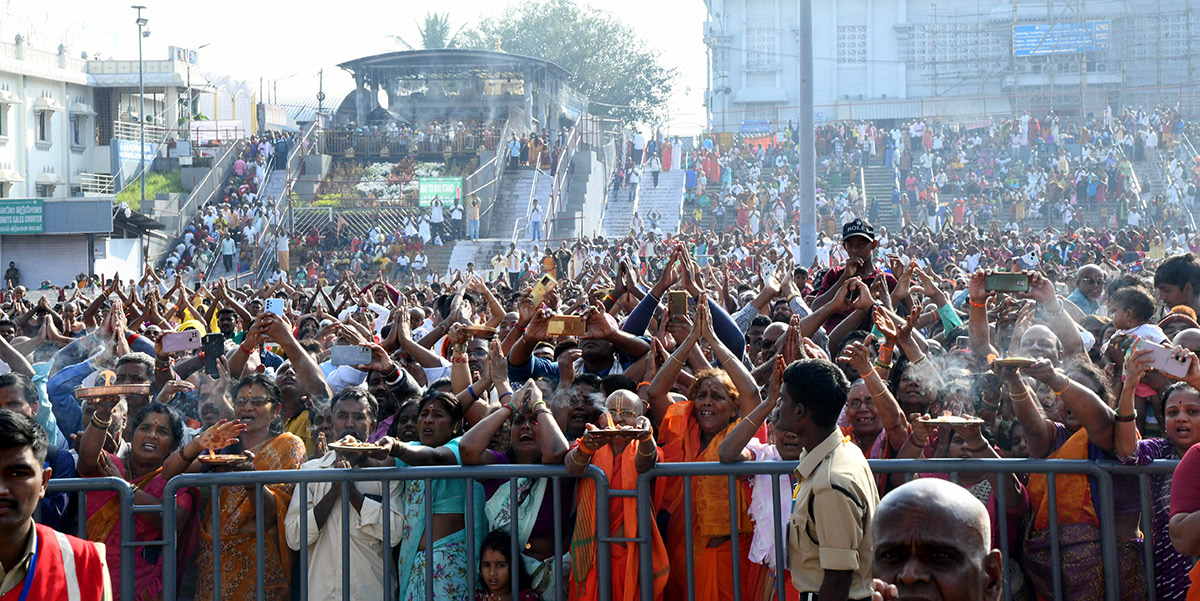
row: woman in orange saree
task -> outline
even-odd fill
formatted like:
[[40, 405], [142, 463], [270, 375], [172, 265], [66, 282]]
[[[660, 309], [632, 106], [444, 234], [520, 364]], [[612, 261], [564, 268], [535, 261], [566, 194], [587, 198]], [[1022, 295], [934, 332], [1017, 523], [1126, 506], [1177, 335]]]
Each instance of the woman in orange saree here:
[[[664, 460], [668, 462], [719, 461], [718, 450], [721, 443], [738, 422], [761, 401], [758, 389], [749, 371], [713, 332], [711, 311], [721, 309], [707, 301], [707, 294], [700, 293], [695, 325], [654, 377], [649, 388], [651, 419], [658, 423]], [[753, 531], [749, 513], [750, 491], [748, 479], [744, 478], [735, 483], [738, 549], [732, 546], [730, 491], [727, 477], [692, 477], [691, 486], [694, 575], [681, 568], [671, 571], [663, 596], [668, 599], [686, 598], [689, 577], [693, 579], [696, 600], [734, 600], [734, 562], [738, 562], [742, 598], [749, 598], [761, 588], [763, 567], [748, 560]], [[671, 566], [687, 566], [685, 506], [682, 478], [670, 478], [665, 483], [664, 508], [670, 515], [666, 540]], [[691, 365], [695, 371], [685, 401], [673, 402], [670, 395], [684, 365]], [[705, 356], [698, 344], [702, 338], [708, 343], [712, 357]], [[725, 369], [709, 368], [712, 360]]]
[[[196, 563], [197, 571], [196, 599], [206, 601], [216, 598], [233, 601], [256, 598], [256, 516], [258, 511], [264, 512], [264, 577], [265, 599], [282, 601], [290, 598], [291, 553], [286, 544], [284, 529], [279, 527], [284, 521], [294, 486], [289, 483], [263, 486], [263, 507], [257, 507], [254, 486], [229, 486], [220, 488], [220, 594], [214, 595], [213, 545], [212, 516], [207, 514], [201, 519], [199, 549]], [[234, 415], [248, 427], [233, 448], [244, 453], [247, 459], [231, 467], [235, 470], [257, 471], [298, 469], [305, 460], [305, 448], [301, 438], [283, 431], [280, 416], [281, 399], [278, 387], [266, 374], [256, 374], [240, 380], [233, 390]]]
[[[1104, 599], [1105, 595], [1105, 576], [1101, 561], [1101, 541], [1096, 482], [1093, 477], [1082, 474], [1057, 475], [1057, 513], [1060, 560], [1057, 565], [1052, 562], [1049, 519], [1050, 503], [1047, 476], [1035, 473], [1030, 478], [1028, 489], [1033, 517], [1024, 545], [1024, 563], [1037, 599], [1053, 599], [1053, 571], [1060, 571], [1063, 591], [1076, 600]], [[1026, 428], [1030, 456], [1062, 459], [1097, 460], [1111, 457], [1115, 414], [1107, 403], [1110, 394], [1103, 382], [1104, 375], [1077, 366], [1066, 372], [1055, 368], [1046, 360], [1022, 370], [1049, 387], [1056, 394], [1057, 404], [1048, 416], [1017, 372], [1009, 367], [1002, 370], [1018, 420]], [[1136, 487], [1131, 490], [1124, 480], [1115, 480], [1111, 502], [1115, 504], [1117, 523], [1120, 599], [1145, 598], [1146, 584], [1141, 545], [1137, 532], [1138, 509]]]

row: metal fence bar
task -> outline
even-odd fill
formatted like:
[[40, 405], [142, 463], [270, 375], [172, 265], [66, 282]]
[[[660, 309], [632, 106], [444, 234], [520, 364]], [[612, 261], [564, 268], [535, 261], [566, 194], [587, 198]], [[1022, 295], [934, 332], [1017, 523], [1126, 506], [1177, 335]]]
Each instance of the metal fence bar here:
[[297, 485], [299, 495], [298, 506], [302, 514], [299, 524], [300, 529], [299, 538], [299, 561], [301, 572], [299, 597], [301, 601], [308, 601], [309, 554], [308, 549], [308, 484]]
[[[221, 590], [220, 545], [220, 495], [219, 486], [211, 486], [212, 494], [212, 502], [211, 506], [212, 518], [212, 529], [213, 541], [212, 545], [213, 579], [213, 589], [214, 595], [219, 595]], [[174, 532], [174, 528], [167, 530], [167, 516], [164, 512], [164, 532]], [[164, 568], [164, 585], [168, 578], [166, 570]], [[170, 524], [174, 525], [174, 515], [172, 511]], [[164, 593], [164, 598], [176, 598], [173, 594], [169, 596]], [[170, 576], [172, 582], [176, 579], [173, 572]], [[167, 556], [172, 555], [171, 549], [167, 549]], [[168, 497], [164, 492], [164, 503]], [[174, 500], [173, 494], [170, 498]], [[169, 505], [165, 503], [164, 508]]]
[[1010, 562], [1008, 544], [1008, 523], [1007, 492], [1008, 478], [1003, 474], [997, 474], [995, 480], [996, 484], [995, 488], [996, 498], [998, 539], [1000, 544], [1001, 557], [1002, 590], [1003, 598], [1008, 599], [1012, 598], [1009, 570]]
[[[772, 482], [773, 516], [775, 549], [774, 553], [776, 568], [775, 588], [778, 601], [784, 601], [786, 597], [786, 579], [785, 555], [784, 518], [778, 501], [781, 497], [780, 477], [771, 477]], [[790, 489], [787, 494], [791, 496]]]
[[391, 497], [392, 487], [390, 481], [380, 481], [381, 491], [381, 505], [383, 520], [382, 529], [383, 577], [383, 591], [386, 598], [393, 598], [397, 595], [392, 591], [391, 572], [393, 560], [392, 556], [391, 531]]
[[730, 537], [730, 550], [732, 558], [733, 577], [732, 581], [735, 601], [741, 601], [742, 597], [741, 591], [740, 556], [739, 531], [740, 523], [738, 487], [737, 478], [732, 475], [727, 477], [729, 495], [728, 502], [731, 520]]
[[255, 483], [255, 522], [256, 526], [255, 539], [256, 556], [255, 560], [256, 566], [256, 595], [258, 601], [265, 601], [265, 519], [263, 487], [263, 483]]
[[561, 505], [561, 478], [555, 477], [550, 481], [553, 488], [552, 500], [553, 506], [554, 534], [554, 551], [553, 562], [555, 601], [562, 601], [563, 597], [562, 583], [563, 579], [561, 556], [562, 556], [562, 528], [558, 526], [562, 525]]
[[[510, 541], [510, 566], [519, 566], [522, 561], [521, 552], [519, 541], [518, 518], [517, 514], [519, 506], [518, 497], [518, 484], [516, 478], [509, 478], [509, 519]], [[517, 578], [510, 578], [512, 600], [519, 599], [520, 595], [519, 583]]]
[[98, 477], [94, 478], [75, 478], [51, 479], [47, 486], [47, 493], [64, 493], [77, 492], [81, 501], [78, 508], [82, 528], [79, 532], [80, 538], [86, 538], [87, 533], [86, 522], [86, 493], [96, 491], [113, 491], [118, 495], [122, 516], [120, 527], [121, 587], [117, 594], [120, 601], [133, 601], [135, 584], [134, 563], [134, 548], [138, 545], [135, 540], [135, 526], [133, 517], [134, 493], [128, 482], [120, 478], [112, 477]]
[[424, 531], [425, 549], [424, 553], [425, 571], [425, 595], [426, 601], [434, 601], [433, 588], [433, 576], [434, 572], [433, 565], [434, 546], [433, 533], [432, 490], [432, 482], [431, 478], [424, 478], [423, 483], [423, 490], [424, 520], [425, 524]]
[[[465, 494], [465, 523], [468, 560], [469, 565], [477, 565], [478, 559], [475, 555], [476, 545], [482, 541], [475, 541], [475, 526], [474, 522], [475, 516], [474, 503], [475, 505], [474, 493], [475, 487], [479, 486], [475, 479], [470, 479]], [[477, 586], [477, 570], [468, 569], [467, 573], [468, 577], [468, 591], [475, 591]], [[390, 557], [390, 549], [388, 553]]]
[[1138, 474], [1138, 479], [1143, 539], [1143, 559], [1146, 571], [1148, 599], [1157, 599], [1157, 593], [1155, 583], [1154, 547], [1154, 534], [1153, 530], [1154, 516], [1151, 506], [1150, 496], [1151, 492], [1148, 473]]
[[1116, 538], [1115, 503], [1113, 496], [1113, 480], [1111, 474], [1097, 467], [1094, 471], [1100, 488], [1101, 513], [1100, 517], [1101, 529], [1102, 561], [1104, 570], [1105, 588], [1106, 601], [1120, 601], [1120, 570], [1118, 560], [1118, 546]]
[[[353, 483], [341, 484], [340, 497], [342, 514], [341, 525], [341, 531], [342, 551], [341, 555], [342, 565], [342, 601], [350, 601], [350, 496], [348, 489]], [[390, 516], [384, 515], [384, 521], [390, 521]], [[305, 514], [301, 519], [307, 519]]]
[[[1051, 548], [1051, 564], [1056, 567], [1052, 570], [1052, 589], [1056, 599], [1062, 599], [1062, 574], [1058, 566], [1061, 566], [1061, 553], [1059, 537], [1057, 528], [1050, 528]], [[1055, 474], [1048, 474], [1047, 480], [1048, 484], [1048, 498], [1055, 501], [1048, 503], [1050, 524], [1057, 524], [1057, 487]]]
[[[694, 561], [694, 549], [693, 530], [690, 525], [694, 523], [693, 516], [691, 477], [685, 476], [683, 482], [685, 518], [685, 545], [686, 553], [687, 597], [688, 601], [695, 601], [695, 595], [694, 576], [695, 572]], [[651, 553], [647, 550], [645, 555], [649, 557]]]
[[603, 576], [611, 574], [611, 544], [608, 539], [611, 534], [610, 509], [609, 497], [610, 493], [609, 482], [606, 474], [594, 466], [588, 466], [586, 474], [595, 480], [596, 502], [597, 533], [604, 533], [603, 537], [597, 537], [597, 559], [596, 563], [598, 587], [597, 591], [600, 601], [610, 601], [612, 597], [612, 583], [610, 578]]

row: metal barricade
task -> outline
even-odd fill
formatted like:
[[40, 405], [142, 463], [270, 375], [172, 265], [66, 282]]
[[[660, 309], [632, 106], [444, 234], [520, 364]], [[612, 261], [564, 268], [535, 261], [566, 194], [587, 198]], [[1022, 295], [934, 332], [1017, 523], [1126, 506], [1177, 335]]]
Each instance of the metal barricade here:
[[[179, 517], [174, 499], [182, 488], [211, 489], [210, 519], [213, 533], [213, 591], [221, 591], [220, 486], [252, 486], [256, 507], [262, 507], [265, 484], [299, 484], [292, 495], [299, 495], [298, 506], [304, 511], [308, 504], [308, 482], [380, 482], [382, 491], [389, 492], [397, 481], [419, 480], [424, 482], [424, 544], [427, 554], [425, 565], [425, 598], [433, 601], [434, 563], [432, 559], [434, 544], [432, 529], [433, 516], [432, 481], [449, 479], [475, 481], [509, 479], [513, 505], [517, 503], [517, 478], [549, 478], [552, 483], [555, 514], [554, 598], [559, 601], [567, 597], [562, 585], [565, 580], [561, 559], [563, 552], [560, 480], [564, 478], [575, 479], [563, 465], [450, 466], [301, 470], [184, 474], [169, 481], [163, 493], [163, 599], [176, 599], [178, 563], [176, 553], [180, 543], [177, 527]], [[599, 574], [610, 574], [609, 525], [609, 482], [602, 470], [590, 465], [585, 476], [596, 484], [597, 548], [597, 570]], [[391, 494], [381, 494], [384, 591], [394, 590], [391, 576], [394, 563], [391, 545]], [[475, 508], [473, 495], [467, 491], [464, 519], [468, 558], [468, 591], [476, 590], [475, 514], [483, 508]], [[255, 546], [256, 599], [263, 601], [265, 593], [265, 533], [263, 512], [256, 513]], [[298, 566], [299, 600], [309, 599], [308, 521], [300, 519]], [[350, 599], [350, 519], [342, 519], [341, 545], [342, 557], [342, 592], [344, 601]], [[512, 558], [514, 564], [521, 560], [517, 544], [519, 528], [518, 512], [513, 510], [509, 529], [513, 539]], [[611, 598], [611, 579], [598, 578], [600, 599]], [[349, 495], [341, 495], [340, 502], [343, 517], [350, 514]], [[518, 579], [512, 578], [513, 598], [519, 598]]]
[[[380, 482], [385, 492], [406, 481], [422, 481], [428, 494], [434, 480], [509, 480], [512, 504], [518, 503], [517, 478], [546, 478], [552, 483], [554, 510], [554, 599], [564, 599], [566, 577], [561, 560], [570, 543], [563, 540], [562, 492], [562, 478], [576, 479], [561, 465], [522, 465], [454, 466], [336, 469], [185, 474], [168, 481], [160, 505], [135, 505], [131, 485], [119, 478], [52, 479], [47, 492], [78, 494], [78, 535], [87, 537], [86, 492], [112, 490], [118, 494], [121, 510], [121, 587], [119, 599], [132, 601], [135, 589], [134, 554], [137, 547], [160, 547], [163, 564], [163, 599], [176, 599], [178, 583], [179, 518], [175, 497], [185, 488], [210, 489], [209, 519], [213, 527], [213, 591], [221, 591], [220, 487], [246, 486], [260, 507], [268, 484], [300, 484], [293, 494], [303, 513], [308, 506], [308, 482]], [[641, 598], [653, 598], [653, 569], [650, 534], [654, 517], [651, 499], [655, 478], [682, 477], [687, 564], [671, 568], [687, 570], [687, 600], [695, 599], [692, 522], [692, 479], [698, 477], [727, 477], [730, 499], [737, 498], [737, 478], [755, 475], [783, 476], [793, 472], [798, 462], [776, 461], [723, 464], [714, 462], [662, 463], [639, 477], [636, 491], [612, 489], [603, 471], [591, 465], [583, 477], [592, 479], [596, 487], [596, 568], [599, 598], [611, 599], [611, 543], [642, 544], [639, 560]], [[1144, 540], [1142, 554], [1147, 582], [1147, 599], [1155, 599], [1154, 504], [1151, 478], [1169, 476], [1179, 461], [1155, 461], [1145, 466], [1127, 466], [1116, 462], [1048, 459], [893, 459], [869, 461], [874, 474], [948, 474], [953, 482], [961, 474], [1046, 474], [1048, 497], [1057, 498], [1057, 475], [1082, 475], [1094, 479], [1101, 534], [1101, 559], [1106, 599], [1121, 599], [1113, 477], [1137, 479]], [[628, 539], [611, 536], [610, 499], [634, 496], [638, 499], [638, 538]], [[1002, 555], [1004, 599], [1011, 599], [1010, 564], [1006, 486], [995, 487], [999, 547]], [[392, 591], [395, 562], [390, 544], [392, 494], [381, 494], [383, 590]], [[475, 514], [481, 512], [472, 494], [466, 494], [464, 514], [468, 570], [468, 591], [476, 589]], [[265, 598], [265, 520], [262, 511], [255, 516], [255, 579], [258, 600]], [[299, 599], [309, 599], [308, 520], [299, 520], [298, 576]], [[135, 514], [162, 512], [162, 541], [135, 541]], [[341, 526], [342, 598], [350, 598], [350, 520], [343, 517]], [[790, 517], [774, 502], [775, 566], [784, 566], [785, 526]], [[1051, 565], [1059, 566], [1062, 558], [1058, 529], [1057, 503], [1048, 504]], [[424, 494], [425, 550], [433, 551], [433, 495]], [[511, 510], [512, 559], [519, 562], [519, 512]], [[426, 599], [433, 599], [433, 561], [425, 561]], [[741, 599], [741, 566], [734, 561], [731, 575], [736, 599]], [[1052, 573], [1053, 598], [1064, 598], [1061, 568]], [[772, 498], [790, 494], [775, 476], [771, 478]], [[784, 598], [787, 580], [779, 576], [774, 583], [779, 600]], [[340, 496], [342, 516], [350, 515], [349, 495]], [[739, 532], [732, 526], [729, 539], [733, 550], [739, 547]], [[730, 524], [739, 522], [737, 503], [730, 503]], [[513, 596], [518, 597], [518, 579], [512, 578]]]
[[[47, 493], [73, 493], [77, 495], [77, 537], [87, 539], [87, 493], [95, 491], [112, 491], [118, 494], [122, 519], [120, 520], [121, 562], [120, 570], [121, 578], [121, 590], [113, 597], [125, 601], [133, 601], [135, 581], [134, 570], [134, 548], [140, 546], [157, 546], [157, 541], [136, 542], [134, 532], [134, 493], [128, 482], [120, 478], [112, 477], [50, 479], [47, 488]], [[148, 511], [158, 511], [158, 506], [150, 506]]]
[[[1100, 503], [1101, 548], [1106, 600], [1121, 600], [1120, 589], [1113, 475], [1138, 477], [1144, 536], [1143, 556], [1146, 566], [1149, 600], [1157, 599], [1154, 588], [1153, 515], [1149, 478], [1154, 475], [1170, 475], [1178, 461], [1156, 461], [1148, 466], [1126, 466], [1116, 462], [1046, 459], [890, 459], [869, 461], [874, 474], [950, 474], [953, 481], [960, 473], [1011, 474], [1046, 474], [1049, 498], [1056, 498], [1056, 475], [1079, 474], [1094, 478], [1099, 488], [1091, 497]], [[736, 478], [754, 475], [791, 475], [799, 462], [764, 461], [727, 464], [712, 462], [662, 463], [638, 477], [638, 533], [649, 533], [653, 519], [651, 495], [655, 477], [682, 477], [687, 561], [684, 567], [687, 571], [687, 601], [695, 601], [691, 478], [709, 476], [728, 477], [731, 500], [736, 498]], [[1009, 573], [1010, 551], [1007, 538], [1008, 526], [1005, 486], [995, 487], [998, 526], [1002, 565], [1004, 600], [1013, 598]], [[1051, 556], [1054, 598], [1063, 598], [1057, 504], [1049, 503]], [[653, 598], [653, 568], [650, 536], [642, 535], [638, 543], [642, 545], [639, 560], [641, 598]], [[782, 516], [778, 504], [774, 504], [775, 566], [784, 566], [784, 529], [788, 516]], [[733, 561], [732, 577], [735, 599], [742, 599], [740, 587], [742, 576], [739, 562]], [[779, 576], [775, 582], [777, 598], [784, 599], [786, 582]], [[792, 493], [780, 490], [778, 476], [772, 479], [772, 497]], [[737, 528], [732, 526], [729, 543], [736, 553], [739, 543]], [[737, 503], [730, 502], [731, 525], [738, 524]]]

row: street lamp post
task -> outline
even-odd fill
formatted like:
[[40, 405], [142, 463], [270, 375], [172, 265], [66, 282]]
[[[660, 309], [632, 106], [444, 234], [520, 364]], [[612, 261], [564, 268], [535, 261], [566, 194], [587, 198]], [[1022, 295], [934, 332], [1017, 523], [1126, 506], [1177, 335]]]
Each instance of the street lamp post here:
[[[190, 123], [193, 118], [195, 111], [194, 105], [195, 103], [195, 98], [191, 83], [190, 76], [191, 57], [189, 56], [187, 62], [187, 95], [188, 99], [187, 104], [186, 138], [190, 141], [191, 137], [190, 132]], [[202, 49], [209, 46], [209, 42], [197, 47], [193, 52], [197, 52]]]
[[145, 121], [144, 98], [144, 68], [142, 48], [142, 40], [150, 32], [143, 30], [149, 21], [141, 16], [141, 11], [147, 7], [140, 5], [131, 6], [137, 11], [137, 23], [139, 31], [139, 106], [140, 140], [139, 155], [141, 187], [141, 201], [144, 205], [146, 199], [145, 168]]

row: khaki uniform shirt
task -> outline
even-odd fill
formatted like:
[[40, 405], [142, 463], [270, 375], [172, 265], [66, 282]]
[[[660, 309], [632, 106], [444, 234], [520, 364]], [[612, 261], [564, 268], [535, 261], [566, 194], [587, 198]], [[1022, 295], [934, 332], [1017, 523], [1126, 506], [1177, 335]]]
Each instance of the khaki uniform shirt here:
[[818, 593], [826, 570], [854, 572], [849, 594], [850, 599], [870, 598], [872, 594], [872, 569], [873, 547], [870, 525], [879, 497], [874, 477], [861, 450], [835, 429], [827, 438], [814, 448], [801, 454], [795, 474], [799, 483], [789, 524], [788, 555], [793, 584], [799, 593]]

